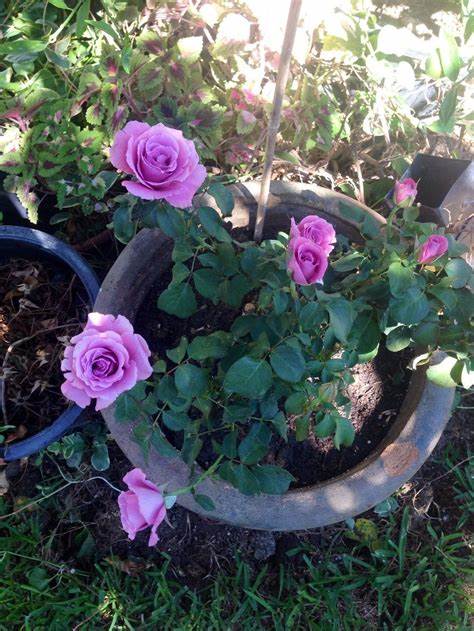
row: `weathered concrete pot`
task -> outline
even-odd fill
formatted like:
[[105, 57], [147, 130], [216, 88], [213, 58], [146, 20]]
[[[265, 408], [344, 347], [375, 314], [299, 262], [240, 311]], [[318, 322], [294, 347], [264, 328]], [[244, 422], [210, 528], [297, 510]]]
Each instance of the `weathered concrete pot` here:
[[[436, 445], [449, 418], [455, 390], [439, 387], [426, 380], [425, 369], [418, 369], [413, 375], [400, 413], [387, 437], [365, 461], [338, 477], [313, 486], [290, 491], [282, 496], [263, 495], [249, 497], [242, 494], [225, 481], [206, 479], [200, 486], [198, 491], [211, 497], [217, 509], [212, 512], [205, 511], [188, 495], [178, 496], [178, 502], [183, 506], [202, 515], [242, 527], [273, 530], [298, 530], [324, 526], [364, 512], [394, 492], [418, 470]], [[144, 298], [154, 282], [170, 265], [171, 241], [158, 230], [142, 230], [122, 252], [103, 283], [94, 308], [99, 312], [125, 315], [133, 322]], [[355, 239], [361, 240], [355, 221], [350, 218], [350, 208], [369, 214], [380, 227], [386, 222], [380, 215], [347, 197], [316, 186], [273, 182], [267, 224], [271, 231], [288, 228], [290, 215], [298, 218], [315, 212], [331, 221], [338, 230]], [[133, 424], [118, 423], [112, 406], [102, 413], [114, 438], [134, 465], [143, 469], [149, 478], [158, 485], [166, 483], [169, 491], [188, 484], [189, 467], [179, 458], [171, 459], [162, 457], [151, 446], [148, 463], [133, 438]], [[258, 191], [258, 182], [234, 186], [235, 208], [232, 219], [235, 226], [253, 225]]]

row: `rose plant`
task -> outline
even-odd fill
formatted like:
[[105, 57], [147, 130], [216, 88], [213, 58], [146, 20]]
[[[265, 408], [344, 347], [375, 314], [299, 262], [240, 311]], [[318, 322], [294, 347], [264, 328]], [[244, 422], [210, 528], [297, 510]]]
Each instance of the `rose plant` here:
[[[350, 243], [324, 218], [313, 214], [297, 222], [290, 217], [289, 234], [280, 233], [258, 244], [232, 232], [225, 218], [232, 213], [233, 201], [227, 189], [217, 182], [211, 190], [221, 212], [203, 204], [191, 212], [180, 207], [189, 205], [205, 177], [190, 141], [162, 125], [149, 127], [130, 122], [116, 137], [111, 154], [115, 165], [138, 180], [125, 182], [138, 213], [173, 239], [170, 282], [158, 297], [157, 308], [177, 318], [188, 319], [201, 308], [233, 310], [234, 316], [225, 328], [181, 338], [176, 346], [154, 360], [152, 378], [148, 347], [123, 316], [92, 314], [83, 333], [72, 340], [63, 364], [66, 376], [63, 392], [82, 406], [96, 397], [98, 410], [114, 402], [117, 421], [136, 422], [133, 436], [147, 455], [152, 444], [162, 456], [182, 458], [192, 469], [205, 444], [213, 449], [214, 461], [197, 480], [192, 472], [189, 487], [172, 491], [169, 501], [182, 492], [190, 492], [206, 510], [214, 509], [211, 499], [196, 492], [203, 477], [216, 474], [245, 494], [283, 494], [294, 480], [290, 473], [268, 459], [273, 441], [304, 440], [311, 435], [332, 439], [336, 448], [352, 445], [354, 437], [347, 387], [352, 381], [351, 368], [375, 357], [381, 344], [396, 353], [410, 346], [424, 350], [412, 360], [412, 367], [427, 362], [439, 347], [449, 353], [442, 363], [428, 367], [428, 377], [442, 386], [471, 385], [469, 320], [472, 316], [471, 269], [461, 256], [465, 248], [435, 225], [417, 221], [418, 208], [405, 205], [406, 197], [393, 208], [383, 230], [355, 205], [343, 210], [359, 223], [364, 245]], [[140, 478], [156, 505], [143, 509], [142, 493], [131, 488], [120, 500], [123, 524], [131, 537], [138, 531], [152, 525], [152, 537], [163, 516], [157, 488]]]
[[[436, 225], [417, 221], [418, 208], [410, 205], [416, 193], [411, 182], [400, 182], [396, 190], [403, 191], [382, 232], [365, 213], [352, 205], [346, 211], [359, 222], [364, 245], [350, 244], [322, 217], [311, 215], [298, 222], [290, 218], [289, 234], [281, 233], [258, 244], [233, 234], [225, 220], [234, 207], [226, 189], [213, 192], [221, 213], [205, 204], [188, 213], [164, 201], [153, 202], [135, 200], [137, 210], [146, 209], [148, 225], [155, 225], [174, 240], [170, 283], [158, 298], [158, 309], [185, 320], [205, 305], [207, 309], [234, 309], [235, 318], [223, 329], [181, 338], [177, 346], [155, 360], [153, 378], [120, 396], [115, 411], [118, 421], [140, 420], [134, 435], [146, 453], [152, 443], [163, 456], [180, 456], [192, 468], [205, 443], [213, 447], [216, 473], [246, 494], [286, 492], [293, 479], [289, 472], [268, 460], [272, 440], [287, 441], [290, 435], [301, 441], [312, 433], [321, 438], [332, 437], [336, 448], [350, 445], [354, 438], [347, 388], [354, 365], [374, 358], [381, 343], [394, 352], [422, 346], [424, 352], [413, 359], [412, 368], [427, 361], [439, 347], [449, 352], [446, 360], [428, 369], [428, 376], [440, 385], [471, 384], [468, 323], [472, 313], [471, 269], [461, 256], [465, 249]], [[196, 498], [204, 507], [211, 508], [208, 498]]]

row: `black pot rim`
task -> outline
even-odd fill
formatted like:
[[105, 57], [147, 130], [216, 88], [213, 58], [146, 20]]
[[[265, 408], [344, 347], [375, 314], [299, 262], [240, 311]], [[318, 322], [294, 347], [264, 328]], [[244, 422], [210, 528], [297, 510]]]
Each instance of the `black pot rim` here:
[[[23, 246], [56, 259], [75, 273], [79, 279], [87, 295], [89, 307], [93, 305], [99, 291], [99, 283], [95, 273], [83, 257], [76, 252], [71, 246], [51, 235], [32, 228], [12, 226], [0, 226], [0, 252], [9, 245]], [[76, 405], [69, 407], [55, 420], [47, 427], [33, 435], [10, 445], [0, 446], [0, 458], [7, 462], [30, 456], [43, 449], [63, 436], [78, 421], [84, 410]]]

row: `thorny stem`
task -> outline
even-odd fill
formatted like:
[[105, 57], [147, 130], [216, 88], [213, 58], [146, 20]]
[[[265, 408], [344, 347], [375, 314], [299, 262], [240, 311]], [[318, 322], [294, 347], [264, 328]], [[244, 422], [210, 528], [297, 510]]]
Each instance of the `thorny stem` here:
[[220, 455], [215, 462], [198, 477], [196, 481], [189, 485], [168, 493], [165, 495], [172, 496], [176, 496], [185, 494], [193, 491], [197, 486], [203, 482], [203, 480], [213, 474], [222, 460], [224, 456]]

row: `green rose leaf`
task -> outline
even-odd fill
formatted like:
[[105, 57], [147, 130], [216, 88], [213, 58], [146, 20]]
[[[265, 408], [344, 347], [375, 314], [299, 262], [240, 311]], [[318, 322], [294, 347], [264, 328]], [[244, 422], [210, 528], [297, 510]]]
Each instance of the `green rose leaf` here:
[[305, 370], [305, 360], [301, 352], [298, 348], [291, 346], [287, 343], [283, 343], [276, 347], [270, 356], [270, 363], [273, 369], [278, 376], [285, 381], [296, 383], [302, 380]]
[[194, 292], [189, 283], [181, 283], [177, 284], [172, 284], [159, 295], [158, 302], [158, 307], [168, 313], [184, 319], [196, 312], [197, 308], [197, 304]]
[[154, 209], [154, 219], [162, 231], [168, 236], [174, 239], [176, 239], [184, 235], [186, 230], [186, 224], [183, 212], [167, 205], [165, 206], [160, 206]]
[[300, 324], [303, 330], [312, 332], [326, 319], [326, 312], [318, 302], [310, 302], [303, 306], [300, 312], [299, 317]]
[[436, 345], [438, 338], [440, 329], [439, 328], [439, 324], [435, 322], [423, 322], [411, 330], [411, 336], [415, 342], [424, 346], [432, 346]]
[[166, 352], [167, 357], [176, 364], [178, 364], [184, 359], [188, 345], [188, 341], [186, 337], [182, 336], [180, 342], [176, 348], [168, 350]]
[[231, 192], [228, 187], [225, 186], [221, 183], [215, 182], [209, 187], [208, 192], [215, 200], [217, 205], [221, 211], [224, 217], [230, 216], [234, 207], [234, 200]]
[[229, 482], [234, 486], [242, 493], [249, 496], [257, 494], [260, 492], [260, 486], [257, 479], [250, 468], [242, 464], [237, 464], [229, 462], [226, 462], [219, 467], [219, 475], [225, 480]]
[[315, 426], [314, 431], [315, 435], [319, 438], [326, 438], [330, 436], [334, 433], [336, 426], [336, 422], [331, 414], [326, 414], [322, 420]]
[[164, 436], [159, 428], [153, 428], [152, 432], [150, 437], [151, 443], [156, 450], [161, 456], [171, 458], [175, 458], [179, 455], [177, 450], [172, 446]]
[[141, 413], [140, 403], [132, 396], [127, 392], [120, 395], [115, 405], [115, 417], [118, 422], [128, 422], [136, 419], [140, 417]]
[[462, 61], [459, 52], [458, 46], [454, 37], [454, 36], [442, 29], [440, 31], [438, 52], [441, 64], [443, 75], [448, 77], [452, 81], [456, 81], [460, 70], [462, 66]]
[[221, 284], [219, 288], [219, 294], [223, 302], [232, 307], [237, 308], [241, 305], [242, 301], [246, 294], [250, 291], [251, 287], [247, 278], [240, 274], [238, 274], [230, 279], [225, 279]]
[[353, 426], [350, 420], [340, 417], [336, 418], [336, 430], [334, 438], [334, 443], [336, 448], [339, 449], [341, 445], [346, 446], [350, 446], [353, 442], [355, 435], [355, 431]]
[[295, 479], [287, 470], [275, 465], [260, 465], [251, 468], [252, 472], [256, 479], [262, 492], [267, 494], [278, 495], [285, 493], [288, 489], [291, 483]]
[[107, 445], [102, 442], [98, 442], [94, 441], [92, 452], [91, 460], [91, 464], [95, 470], [100, 471], [104, 471], [108, 469], [110, 465], [110, 460]]
[[418, 324], [427, 316], [430, 311], [430, 305], [425, 295], [416, 288], [410, 287], [405, 292], [403, 297], [396, 298], [392, 298], [390, 302], [390, 311], [393, 319], [399, 323], [404, 324]]
[[427, 377], [437, 385], [444, 387], [455, 387], [461, 382], [461, 375], [463, 368], [463, 362], [451, 356], [447, 356], [442, 359], [440, 363], [430, 366], [427, 371]]
[[220, 283], [222, 278], [215, 270], [207, 268], [203, 268], [194, 272], [193, 277], [194, 283], [197, 291], [204, 297], [211, 300], [215, 300], [218, 296]]
[[409, 327], [404, 326], [400, 326], [391, 330], [387, 336], [386, 345], [388, 349], [393, 352], [398, 352], [409, 346], [411, 340], [410, 331]]
[[295, 392], [288, 397], [285, 402], [285, 411], [289, 414], [301, 414], [304, 410], [305, 407], [308, 401], [308, 397], [306, 393], [302, 391], [298, 392]]
[[335, 271], [340, 272], [344, 272], [353, 270], [358, 268], [364, 259], [365, 257], [361, 254], [357, 252], [354, 252], [342, 257], [333, 263], [332, 262], [332, 267]]
[[122, 243], [127, 244], [132, 239], [135, 234], [136, 225], [132, 218], [132, 209], [130, 205], [124, 205], [118, 207], [115, 211], [113, 217], [113, 227], [116, 238]]
[[458, 289], [464, 287], [470, 281], [472, 274], [472, 268], [464, 259], [456, 258], [457, 259], [452, 259], [445, 265], [445, 271], [451, 282], [451, 288]]
[[206, 232], [218, 240], [229, 244], [232, 240], [230, 235], [223, 225], [219, 215], [212, 207], [201, 207], [198, 212], [201, 223]]
[[188, 348], [188, 354], [190, 358], [199, 361], [207, 360], [208, 358], [219, 359], [226, 355], [228, 348], [227, 339], [229, 335], [222, 331], [218, 331], [206, 336], [198, 336], [193, 339]]
[[271, 423], [278, 434], [287, 442], [288, 426], [287, 420], [283, 412], [279, 412], [271, 419]]
[[388, 275], [391, 294], [396, 297], [401, 296], [406, 292], [407, 288], [414, 284], [414, 274], [412, 270], [406, 267], [399, 262], [394, 262], [389, 266]]
[[231, 365], [225, 377], [223, 386], [227, 392], [238, 394], [251, 399], [258, 399], [263, 397], [272, 384], [272, 371], [269, 364], [263, 360], [254, 359], [248, 356], [244, 356]]
[[185, 364], [178, 367], [175, 372], [175, 384], [178, 391], [188, 398], [200, 395], [206, 390], [208, 383], [208, 376], [205, 370], [197, 366], [190, 364]]
[[190, 418], [185, 413], [172, 411], [163, 412], [162, 419], [166, 426], [173, 431], [181, 431], [187, 428], [191, 422]]
[[267, 425], [263, 424], [254, 423], [251, 427], [249, 432], [239, 445], [238, 450], [238, 454], [243, 464], [255, 464], [261, 460], [266, 455], [271, 437], [272, 434], [270, 429]]
[[351, 330], [355, 318], [355, 314], [353, 306], [349, 301], [343, 298], [337, 298], [329, 301], [325, 305], [330, 317], [330, 324], [335, 336], [343, 343], [347, 342], [347, 338]]

